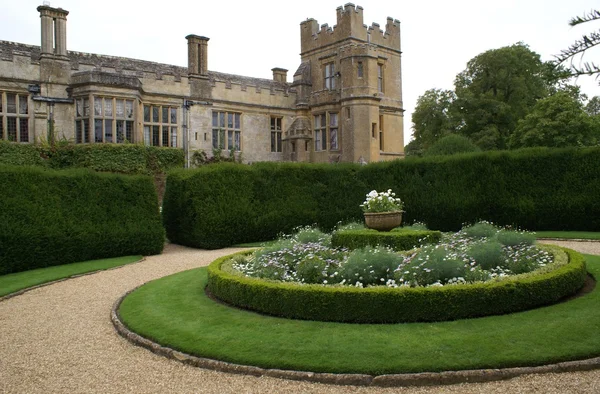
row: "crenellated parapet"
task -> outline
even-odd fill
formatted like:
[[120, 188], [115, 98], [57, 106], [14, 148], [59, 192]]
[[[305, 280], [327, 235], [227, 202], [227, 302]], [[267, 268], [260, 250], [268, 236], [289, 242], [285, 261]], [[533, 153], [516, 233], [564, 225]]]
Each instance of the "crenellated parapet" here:
[[392, 18], [388, 16], [386, 25], [385, 30], [380, 29], [380, 24], [374, 23], [368, 28], [368, 32], [370, 37], [370, 43], [372, 44], [397, 50], [400, 50], [400, 21]]
[[381, 29], [379, 24], [374, 23], [369, 27], [364, 24], [363, 17], [363, 8], [350, 3], [345, 5], [337, 8], [337, 22], [335, 26], [331, 27], [327, 24], [320, 25], [315, 19], [308, 19], [301, 23], [301, 55], [309, 54], [312, 51], [350, 39], [366, 42], [396, 50], [400, 50], [400, 22], [388, 17], [385, 30]]

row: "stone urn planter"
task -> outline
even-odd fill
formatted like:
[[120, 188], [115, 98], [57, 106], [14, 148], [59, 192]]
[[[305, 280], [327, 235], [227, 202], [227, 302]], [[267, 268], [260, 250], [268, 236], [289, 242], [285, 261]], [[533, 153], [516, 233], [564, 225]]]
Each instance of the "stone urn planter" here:
[[364, 213], [365, 222], [366, 228], [374, 229], [380, 231], [389, 231], [401, 225], [402, 219], [402, 212], [401, 211], [397, 212], [392, 212], [370, 213]]

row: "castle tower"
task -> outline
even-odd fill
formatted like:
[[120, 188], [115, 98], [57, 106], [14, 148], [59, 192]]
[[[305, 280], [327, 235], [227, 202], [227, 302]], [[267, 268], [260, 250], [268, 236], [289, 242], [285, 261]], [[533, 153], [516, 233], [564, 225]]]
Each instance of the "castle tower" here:
[[[302, 94], [298, 93], [298, 103], [308, 103], [307, 116], [312, 119], [313, 129], [311, 160], [315, 162], [348, 161], [358, 162], [364, 160], [369, 162], [387, 160], [403, 157], [403, 112], [401, 74], [400, 21], [388, 18], [384, 31], [377, 22], [368, 27], [363, 22], [363, 8], [350, 3], [337, 8], [337, 24], [330, 28], [328, 24], [319, 25], [313, 18], [300, 23], [301, 39], [302, 75], [310, 77], [310, 88], [303, 87]], [[301, 85], [300, 72], [295, 75], [295, 84]]]

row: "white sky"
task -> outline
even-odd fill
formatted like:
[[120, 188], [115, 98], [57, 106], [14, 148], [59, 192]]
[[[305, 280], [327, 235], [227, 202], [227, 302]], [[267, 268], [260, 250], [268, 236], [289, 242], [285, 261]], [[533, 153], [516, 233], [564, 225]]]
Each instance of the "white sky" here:
[[[300, 62], [300, 22], [312, 17], [322, 24], [336, 24], [336, 7], [344, 5], [338, 0], [265, 1], [207, 1], [173, 0], [161, 2], [130, 0], [105, 0], [92, 2], [83, 0], [51, 0], [51, 6], [68, 10], [67, 49], [77, 51], [134, 58], [182, 66], [187, 66], [187, 51], [186, 34], [209, 36], [208, 70], [262, 78], [272, 78], [271, 67], [287, 68], [289, 82]], [[600, 28], [600, 21], [573, 28], [568, 26], [568, 19], [600, 7], [598, 0], [505, 0], [492, 2], [483, 0], [435, 0], [397, 1], [363, 0], [356, 3], [364, 8], [364, 23], [370, 26], [373, 21], [384, 27], [388, 16], [401, 21], [403, 61], [403, 96], [405, 111], [405, 144], [411, 139], [411, 115], [418, 97], [431, 88], [453, 89], [455, 75], [465, 69], [467, 61], [482, 52], [522, 41], [546, 60], [550, 60], [583, 34]], [[0, 8], [0, 39], [40, 46], [40, 19], [36, 9], [43, 0], [2, 1]], [[589, 77], [581, 77], [578, 82], [589, 96], [600, 95], [599, 81]], [[600, 63], [600, 50], [587, 54], [586, 59]]]

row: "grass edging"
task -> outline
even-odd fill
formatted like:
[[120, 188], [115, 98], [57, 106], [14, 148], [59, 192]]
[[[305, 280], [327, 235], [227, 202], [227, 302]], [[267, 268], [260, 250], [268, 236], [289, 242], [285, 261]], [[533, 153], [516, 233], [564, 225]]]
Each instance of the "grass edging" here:
[[392, 387], [438, 385], [474, 382], [487, 382], [508, 379], [527, 374], [554, 373], [584, 371], [600, 368], [600, 356], [581, 360], [560, 362], [541, 366], [462, 370], [458, 371], [428, 372], [374, 375], [368, 374], [310, 372], [256, 367], [194, 356], [157, 343], [132, 331], [122, 322], [119, 309], [126, 297], [150, 282], [148, 282], [126, 293], [115, 302], [111, 311], [111, 321], [118, 334], [133, 344], [147, 349], [158, 355], [197, 367], [230, 373], [246, 374], [254, 376], [264, 376], [294, 380], [332, 384], [345, 385]]
[[569, 263], [550, 272], [523, 278], [517, 277], [501, 281], [440, 287], [416, 288], [390, 288], [384, 287], [370, 288], [340, 287], [316, 285], [303, 285], [270, 281], [231, 274], [220, 269], [232, 256], [225, 256], [208, 265], [208, 290], [216, 298], [234, 306], [279, 317], [306, 320], [358, 323], [398, 323], [443, 321], [513, 313], [551, 304], [577, 292], [584, 284], [587, 273], [583, 256], [577, 252], [563, 247], [569, 258]]
[[[85, 276], [91, 275], [99, 272], [108, 271], [120, 268], [126, 265], [135, 264], [145, 261], [147, 259], [144, 257], [138, 258], [138, 256], [133, 256], [136, 257], [136, 261], [127, 262], [113, 267], [97, 269], [90, 271], [77, 273], [46, 282], [26, 287], [2, 296], [0, 296], [0, 302], [4, 301], [9, 299], [26, 293], [33, 290], [44, 287], [49, 286], [61, 282]], [[29, 271], [24, 271], [14, 274], [25, 274]], [[48, 268], [66, 267], [64, 266], [53, 266]], [[111, 260], [109, 259], [101, 259], [104, 260]], [[82, 264], [80, 263], [73, 263], [76, 264]], [[10, 275], [15, 275], [13, 274], [7, 274]]]

